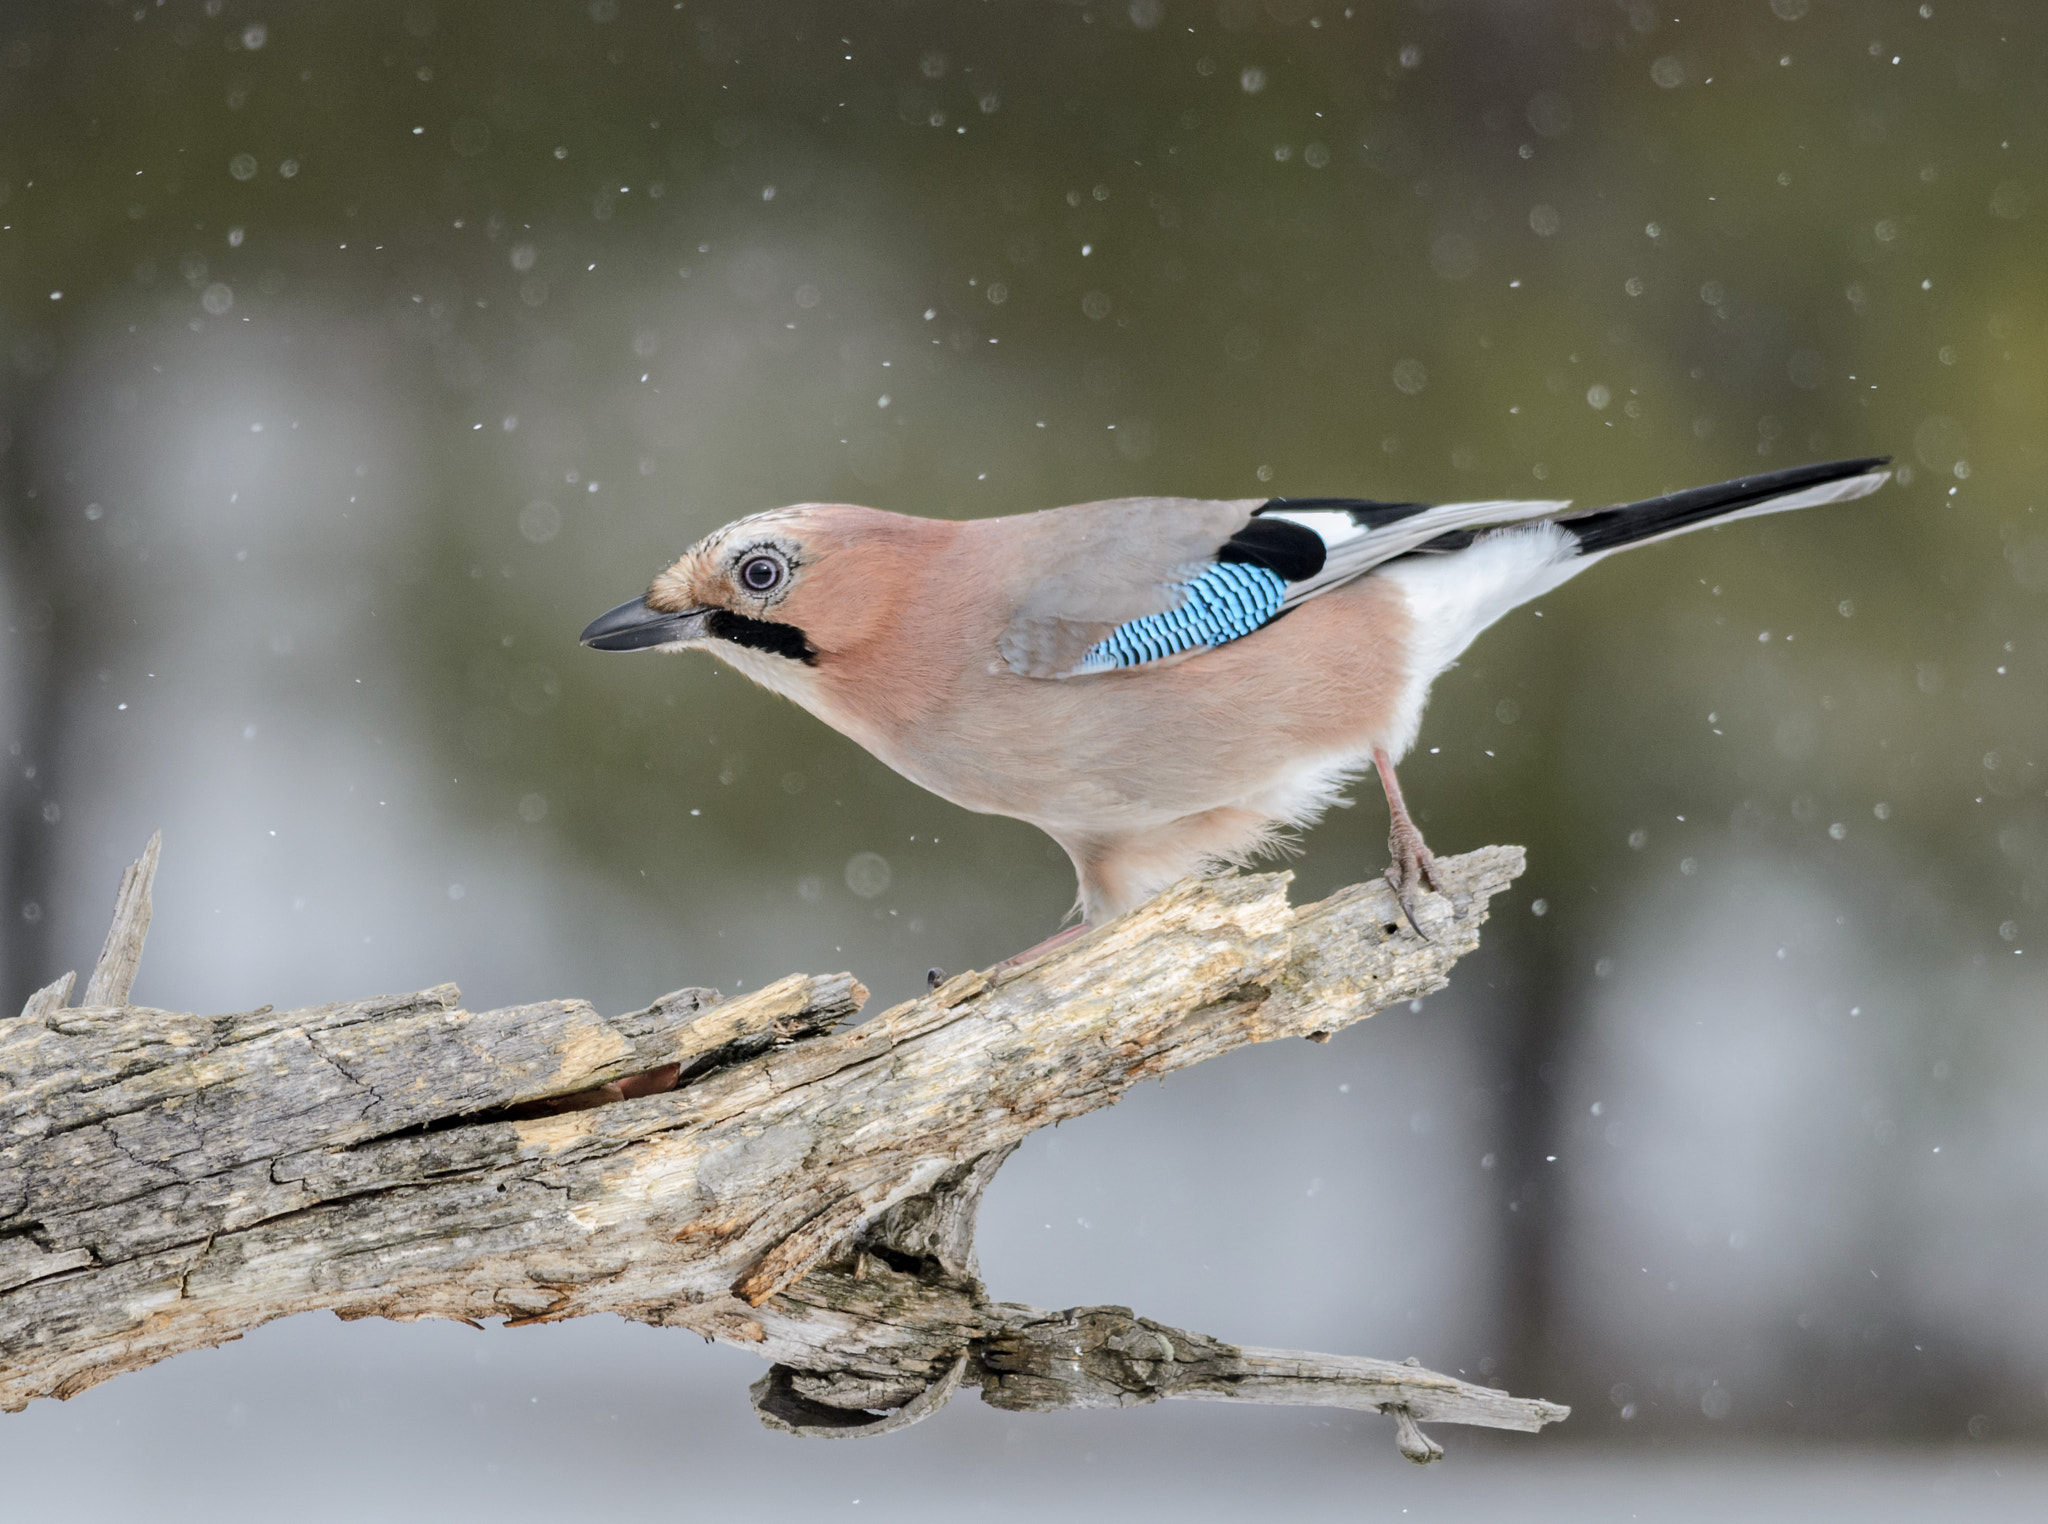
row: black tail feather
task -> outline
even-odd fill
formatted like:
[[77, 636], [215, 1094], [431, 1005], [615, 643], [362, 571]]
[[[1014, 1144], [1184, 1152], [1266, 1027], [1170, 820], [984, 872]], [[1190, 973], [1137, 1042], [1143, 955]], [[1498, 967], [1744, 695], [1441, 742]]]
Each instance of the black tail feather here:
[[1803, 466], [1750, 476], [1556, 520], [1559, 526], [1576, 536], [1582, 554], [1594, 554], [1690, 527], [1777, 497], [1861, 475], [1890, 463], [1888, 455]]
[[[1799, 466], [1562, 517], [1551, 521], [1577, 538], [1580, 554], [1592, 555], [1691, 528], [1792, 493], [1860, 476], [1890, 464], [1891, 456], [1881, 456]], [[1289, 521], [1261, 519], [1259, 515], [1297, 511], [1343, 511], [1360, 527], [1376, 531], [1428, 511], [1434, 505], [1365, 499], [1273, 497], [1254, 511], [1252, 526], [1239, 537], [1247, 543], [1225, 557], [1267, 564], [1265, 539], [1258, 532]], [[1462, 551], [1500, 526], [1479, 525], [1448, 530], [1415, 547], [1406, 554], [1447, 554]], [[1282, 575], [1292, 577], [1292, 571], [1273, 564]]]

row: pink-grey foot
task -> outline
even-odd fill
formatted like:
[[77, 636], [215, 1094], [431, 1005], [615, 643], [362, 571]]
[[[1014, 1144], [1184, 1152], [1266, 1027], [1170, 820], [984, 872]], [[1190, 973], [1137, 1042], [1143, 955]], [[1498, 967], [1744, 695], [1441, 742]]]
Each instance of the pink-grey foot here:
[[1037, 944], [994, 965], [990, 972], [1013, 968], [1066, 945], [1093, 929], [1085, 923], [1068, 928]]
[[1391, 861], [1385, 875], [1412, 929], [1426, 941], [1433, 940], [1423, 928], [1416, 914], [1413, 895], [1421, 885], [1441, 893], [1434, 857], [1406, 809], [1391, 760], [1383, 749], [1374, 749], [1374, 761], [1388, 801], [1390, 822], [1389, 845]]
[[680, 1065], [672, 1063], [580, 1091], [530, 1102], [514, 1109], [513, 1116], [522, 1119], [585, 1110], [675, 1089], [680, 1079]]

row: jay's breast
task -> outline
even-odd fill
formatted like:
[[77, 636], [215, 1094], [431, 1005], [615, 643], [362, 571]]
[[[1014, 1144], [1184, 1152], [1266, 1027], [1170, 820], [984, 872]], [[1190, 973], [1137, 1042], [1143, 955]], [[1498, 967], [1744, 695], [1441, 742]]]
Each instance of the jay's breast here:
[[813, 710], [912, 781], [962, 807], [1067, 830], [1096, 831], [1137, 828], [1271, 795], [1310, 768], [1326, 770], [1370, 754], [1404, 704], [1406, 613], [1395, 590], [1370, 578], [1314, 600], [1249, 636], [1180, 661], [1064, 679], [1025, 678], [977, 654], [973, 659], [879, 675], [883, 680], [833, 685], [830, 699]]

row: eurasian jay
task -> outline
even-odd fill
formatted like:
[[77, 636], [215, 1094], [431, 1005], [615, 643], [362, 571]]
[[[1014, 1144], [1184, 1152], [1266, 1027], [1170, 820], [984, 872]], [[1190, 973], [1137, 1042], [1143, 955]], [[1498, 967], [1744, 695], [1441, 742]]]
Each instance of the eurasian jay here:
[[580, 638], [596, 650], [705, 649], [856, 741], [907, 778], [966, 809], [1027, 820], [1064, 847], [1078, 872], [1081, 929], [1102, 924], [1196, 869], [1245, 861], [1324, 813], [1350, 779], [1374, 766], [1390, 806], [1390, 880], [1416, 929], [1415, 891], [1435, 884], [1433, 857], [1404, 805], [1393, 765], [1415, 741], [1430, 685], [1486, 626], [1613, 552], [1718, 522], [1863, 497], [1887, 480], [1886, 457], [1797, 467], [1578, 514], [1563, 500], [1434, 504], [1326, 498], [1109, 500], [996, 519], [933, 520], [842, 504], [802, 504], [745, 517], [706, 536], [655, 578], [648, 592], [592, 621]]

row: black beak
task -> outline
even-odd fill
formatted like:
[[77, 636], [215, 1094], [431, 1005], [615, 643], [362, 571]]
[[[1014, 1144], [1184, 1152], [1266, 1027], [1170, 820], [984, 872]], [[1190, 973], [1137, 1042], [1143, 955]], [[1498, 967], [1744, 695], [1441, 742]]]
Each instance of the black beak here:
[[617, 606], [591, 622], [581, 633], [580, 643], [595, 650], [622, 651], [664, 646], [692, 639], [703, 634], [708, 610], [691, 609], [673, 613], [662, 612], [651, 608], [642, 597]]

